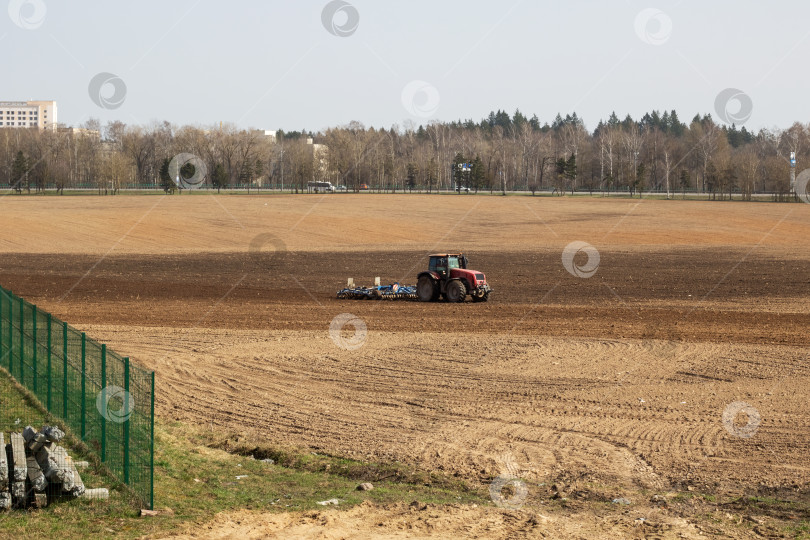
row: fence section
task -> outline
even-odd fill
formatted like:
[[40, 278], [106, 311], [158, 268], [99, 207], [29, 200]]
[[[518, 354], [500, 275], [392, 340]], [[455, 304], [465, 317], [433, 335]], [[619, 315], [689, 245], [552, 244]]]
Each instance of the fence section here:
[[121, 356], [62, 321], [0, 287], [0, 364], [23, 386], [33, 393], [52, 415], [62, 419], [76, 437], [80, 438], [112, 473], [135, 492], [147, 508], [153, 508], [154, 430], [154, 373], [132, 365], [129, 359]]

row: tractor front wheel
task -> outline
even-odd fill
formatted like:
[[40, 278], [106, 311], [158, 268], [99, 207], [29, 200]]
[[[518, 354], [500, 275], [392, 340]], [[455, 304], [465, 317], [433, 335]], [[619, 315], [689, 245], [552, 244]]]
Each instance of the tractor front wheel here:
[[424, 275], [419, 278], [417, 285], [417, 294], [420, 301], [425, 302], [433, 302], [437, 300], [439, 296], [439, 287], [431, 277], [427, 275]]
[[487, 302], [488, 300], [489, 293], [485, 293], [485, 294], [478, 296], [479, 295], [472, 296], [473, 301], [476, 302]]
[[465, 298], [466, 294], [466, 288], [464, 284], [459, 280], [453, 280], [448, 283], [446, 290], [445, 295], [448, 301], [454, 303], [463, 302]]

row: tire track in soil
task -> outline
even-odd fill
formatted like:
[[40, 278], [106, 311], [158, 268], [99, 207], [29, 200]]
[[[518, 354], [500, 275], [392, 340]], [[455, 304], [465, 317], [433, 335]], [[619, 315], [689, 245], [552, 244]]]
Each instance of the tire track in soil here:
[[[709, 373], [722, 368], [724, 377], [669, 378], [667, 360], [648, 353], [664, 345], [636, 340], [513, 337], [484, 363], [476, 366], [475, 352], [490, 340], [486, 335], [371, 333], [365, 346], [355, 352], [336, 349], [326, 332], [199, 330], [205, 353], [183, 353], [159, 366], [158, 414], [256, 436], [275, 444], [288, 444], [363, 459], [399, 460], [442, 473], [480, 480], [500, 474], [506, 455], [514, 456], [523, 478], [536, 483], [572, 477], [617, 487], [658, 489], [670, 485], [701, 484], [729, 489], [810, 483], [810, 436], [805, 428], [810, 421], [802, 397], [809, 373], [803, 366], [775, 400], [768, 397], [766, 387], [802, 360], [802, 350], [791, 347], [712, 344], [678, 344], [682, 352]], [[152, 343], [146, 362], [157, 361], [177, 329], [135, 329], [91, 326], [94, 334], [120, 347], [147, 350], [140, 342]], [[741, 397], [758, 407], [763, 419], [755, 438], [746, 440], [730, 436], [721, 423], [722, 408]], [[613, 391], [632, 361], [652, 364], [621, 380], [621, 391]], [[438, 354], [428, 354], [437, 340], [445, 344]]]

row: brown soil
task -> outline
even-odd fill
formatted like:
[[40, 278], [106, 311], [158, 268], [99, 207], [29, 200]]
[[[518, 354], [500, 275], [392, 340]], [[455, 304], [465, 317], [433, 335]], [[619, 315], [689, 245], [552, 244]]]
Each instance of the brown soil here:
[[[530, 489], [525, 508], [536, 508], [560, 489], [586, 502], [691, 488], [704, 492], [806, 496], [810, 475], [807, 347], [810, 342], [810, 205], [444, 196], [362, 196], [234, 197], [5, 198], [0, 216], [0, 283], [158, 372], [158, 415], [249, 434], [270, 444], [300, 446], [352, 457], [402, 461], [479, 483], [506, 472], [524, 479]], [[496, 291], [487, 304], [337, 301], [333, 294], [352, 276], [357, 284], [371, 284], [374, 276], [412, 284], [430, 252], [462, 248]], [[525, 522], [504, 523], [501, 509], [447, 509], [447, 536], [478, 533], [452, 527], [489, 520], [496, 528], [479, 533], [491, 538], [524, 531]], [[602, 257], [596, 274], [588, 280], [571, 275], [562, 266], [561, 251], [575, 239], [592, 243]], [[329, 326], [335, 316], [347, 312], [361, 318], [369, 332], [360, 348], [346, 351], [330, 339]], [[267, 532], [322, 525], [318, 530], [336, 532], [327, 513], [256, 518], [275, 523]], [[739, 401], [757, 409], [761, 421], [750, 437], [739, 437], [748, 419], [744, 414], [723, 424], [723, 410]], [[358, 508], [342, 516], [349, 521], [362, 514], [393, 526], [411, 507]], [[594, 514], [582, 531], [611, 531], [609, 523]], [[543, 528], [554, 536], [577, 535], [575, 529]], [[442, 533], [439, 529], [411, 529], [412, 536]], [[673, 530], [692, 535], [685, 523]], [[372, 529], [383, 535], [402, 532]], [[351, 338], [353, 326], [340, 334]]]

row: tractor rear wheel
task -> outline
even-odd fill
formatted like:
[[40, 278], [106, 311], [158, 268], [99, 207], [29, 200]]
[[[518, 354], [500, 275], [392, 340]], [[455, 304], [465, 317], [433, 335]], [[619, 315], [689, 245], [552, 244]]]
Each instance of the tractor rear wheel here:
[[425, 302], [432, 302], [437, 300], [440, 292], [437, 284], [429, 275], [424, 275], [419, 278], [417, 285], [417, 294], [420, 301]]
[[448, 301], [454, 303], [463, 302], [466, 296], [466, 288], [464, 284], [459, 280], [451, 280], [447, 285], [445, 295]]

